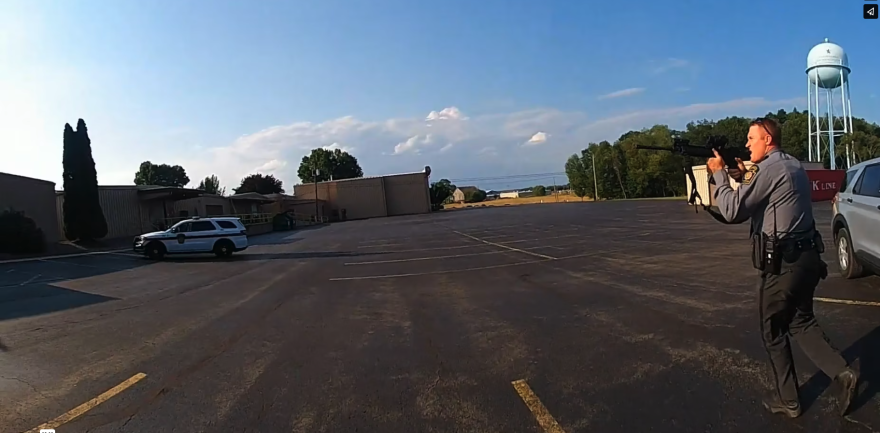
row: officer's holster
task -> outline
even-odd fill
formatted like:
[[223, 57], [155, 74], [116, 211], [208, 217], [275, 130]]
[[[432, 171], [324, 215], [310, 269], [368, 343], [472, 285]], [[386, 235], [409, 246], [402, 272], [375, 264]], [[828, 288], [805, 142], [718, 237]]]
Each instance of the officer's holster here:
[[[752, 237], [752, 261], [755, 268], [764, 273], [776, 275], [781, 275], [783, 263], [794, 263], [802, 253], [813, 250], [820, 254], [824, 253], [824, 244], [820, 233], [814, 229], [812, 237], [805, 239], [782, 239], [760, 232]], [[827, 265], [820, 257], [820, 279], [827, 278]]]

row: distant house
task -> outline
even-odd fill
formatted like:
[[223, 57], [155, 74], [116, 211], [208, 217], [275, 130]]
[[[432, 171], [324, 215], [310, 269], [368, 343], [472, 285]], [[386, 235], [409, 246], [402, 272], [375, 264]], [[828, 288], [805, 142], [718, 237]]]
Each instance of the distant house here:
[[474, 186], [464, 186], [462, 187], [458, 187], [453, 193], [453, 201], [458, 203], [462, 203], [465, 201], [465, 197], [466, 193], [474, 193], [480, 189]]
[[520, 198], [529, 197], [533, 196], [533, 192], [530, 190], [523, 191], [512, 191], [504, 192], [500, 193], [500, 198], [504, 199], [505, 198]]

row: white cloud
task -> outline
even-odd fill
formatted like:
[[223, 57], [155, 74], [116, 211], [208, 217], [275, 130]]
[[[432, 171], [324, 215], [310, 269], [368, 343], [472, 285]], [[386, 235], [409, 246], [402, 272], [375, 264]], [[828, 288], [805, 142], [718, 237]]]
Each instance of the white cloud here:
[[523, 145], [528, 146], [532, 146], [542, 144], [546, 142], [550, 134], [543, 132], [538, 132], [531, 136], [531, 138]]
[[[432, 167], [433, 176], [450, 178], [562, 171], [565, 159], [591, 142], [614, 141], [625, 131], [649, 127], [659, 123], [678, 128], [695, 119], [724, 117], [730, 115], [757, 116], [776, 109], [803, 105], [805, 98], [771, 101], [760, 98], [746, 98], [728, 101], [651, 109], [594, 117], [584, 112], [541, 108], [515, 112], [487, 114], [468, 117], [458, 110], [439, 110], [438, 116], [445, 111], [448, 118], [431, 122], [420, 116], [379, 120], [365, 120], [349, 116], [318, 122], [303, 122], [274, 126], [241, 137], [229, 144], [192, 153], [192, 157], [173, 162], [184, 165], [191, 179], [199, 179], [216, 174], [224, 185], [232, 185], [249, 174], [259, 171], [279, 177], [288, 190], [299, 181], [296, 173], [300, 160], [314, 148], [342, 149], [351, 152], [358, 160], [366, 175], [420, 171], [427, 165]], [[124, 166], [137, 167], [145, 155], [130, 155], [128, 149], [107, 149], [96, 152], [96, 156], [117, 162], [98, 165], [100, 183], [131, 183], [133, 170], [119, 170]], [[542, 152], [534, 152], [531, 146], [522, 146], [529, 136], [531, 142], [552, 139], [553, 146], [542, 147]], [[8, 171], [6, 161], [0, 161], [0, 171]], [[42, 176], [17, 170], [17, 174]], [[95, 142], [112, 141], [92, 137]], [[50, 136], [54, 130], [43, 125]], [[23, 167], [38, 167], [24, 163]], [[94, 129], [96, 136], [102, 130]]]
[[282, 160], [277, 159], [273, 159], [252, 170], [258, 173], [271, 174], [282, 169], [287, 166], [287, 162]]
[[393, 154], [397, 155], [410, 152], [417, 154], [421, 152], [421, 148], [428, 146], [432, 144], [432, 137], [430, 133], [423, 136], [416, 135], [409, 138], [404, 142], [398, 143], [394, 148]]
[[642, 93], [647, 89], [644, 88], [629, 88], [609, 93], [598, 97], [599, 100], [610, 99], [631, 96], [636, 95]]
[[496, 148], [492, 146], [488, 146], [480, 149], [477, 152], [478, 155], [482, 155], [497, 156], [498, 154]]
[[335, 142], [328, 146], [323, 146], [323, 149], [332, 151], [338, 149], [344, 152], [348, 153], [352, 153], [355, 149], [354, 147], [345, 146]]
[[467, 118], [460, 111], [457, 107], [449, 107], [439, 111], [431, 111], [426, 117], [425, 121], [442, 120], [466, 120]]
[[664, 60], [659, 62], [653, 62], [652, 72], [655, 74], [659, 74], [673, 69], [687, 68], [685, 67], [691, 66], [691, 62], [687, 60], [675, 58], [668, 58]]

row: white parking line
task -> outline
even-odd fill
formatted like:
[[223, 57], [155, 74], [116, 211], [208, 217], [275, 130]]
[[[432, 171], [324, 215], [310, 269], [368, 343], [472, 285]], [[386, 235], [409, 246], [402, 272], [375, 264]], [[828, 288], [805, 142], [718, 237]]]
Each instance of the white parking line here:
[[519, 249], [502, 244], [484, 240], [458, 231], [452, 231], [455, 233], [460, 235], [485, 244], [497, 247], [506, 249], [512, 251], [534, 256], [542, 258], [552, 260], [557, 259], [554, 257]]
[[19, 284], [19, 286], [24, 286], [28, 284], [42, 276], [42, 274], [38, 274]]
[[6, 260], [0, 261], [0, 264], [20, 263], [36, 261], [43, 261], [57, 259], [61, 259], [79, 257], [97, 255], [103, 255], [127, 251], [131, 251], [128, 249], [121, 249], [118, 250], [94, 252], [70, 254], [65, 255], [47, 256]]
[[[534, 225], [530, 223], [522, 224], [500, 226], [485, 228], [486, 227], [464, 228], [462, 229], [475, 233], [486, 232], [495, 232], [510, 228], [521, 228]], [[401, 241], [408, 241], [412, 239], [411, 237], [393, 237], [395, 238], [373, 239], [358, 241], [359, 244], [366, 245], [397, 243]]]
[[347, 262], [343, 264], [347, 266], [362, 265], [384, 264], [393, 263], [399, 263], [416, 261], [435, 260], [450, 259], [464, 257], [508, 253], [509, 251], [501, 250], [503, 251], [492, 251], [476, 253], [460, 254], [437, 256], [422, 257], [402, 259], [390, 260], [365, 261], [355, 262]]
[[547, 261], [545, 258], [544, 260], [534, 260], [505, 264], [470, 268], [449, 270], [399, 274], [379, 275], [370, 276], [348, 277], [330, 278], [329, 281], [340, 281], [361, 280], [380, 279], [395, 278], [419, 276], [455, 273], [473, 271], [492, 269], [516, 266]]
[[597, 251], [555, 258], [524, 261], [506, 264], [477, 267], [414, 273], [392, 274], [367, 276], [345, 277], [330, 278], [329, 281], [341, 281], [364, 280], [409, 277], [429, 275], [446, 274], [460, 273], [517, 266], [528, 264], [567, 260], [571, 259], [580, 258], [628, 250], [630, 248]]
[[843, 304], [848, 305], [867, 306], [880, 307], [880, 302], [866, 301], [850, 300], [831, 298], [818, 297], [814, 297], [814, 300], [817, 301], [829, 303]]

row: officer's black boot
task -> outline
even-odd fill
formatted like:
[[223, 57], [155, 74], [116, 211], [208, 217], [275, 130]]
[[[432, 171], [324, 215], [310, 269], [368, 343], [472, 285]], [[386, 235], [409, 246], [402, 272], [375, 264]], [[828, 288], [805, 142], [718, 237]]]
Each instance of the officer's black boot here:
[[855, 396], [858, 380], [858, 376], [854, 370], [848, 368], [835, 377], [835, 381], [840, 387], [838, 397], [838, 405], [841, 416], [846, 415], [847, 412]]
[[796, 418], [800, 416], [802, 412], [799, 402], [783, 402], [775, 395], [767, 395], [762, 401], [764, 408], [775, 414], [781, 413], [791, 418]]

